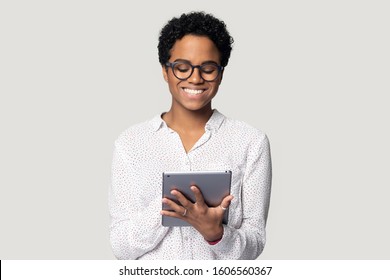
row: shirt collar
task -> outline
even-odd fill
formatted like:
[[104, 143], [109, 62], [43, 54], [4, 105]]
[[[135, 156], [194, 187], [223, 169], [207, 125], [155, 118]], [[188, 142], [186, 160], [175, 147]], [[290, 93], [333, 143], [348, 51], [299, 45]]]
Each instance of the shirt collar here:
[[217, 131], [221, 126], [226, 117], [222, 114], [216, 109], [214, 109], [212, 115], [206, 124], [205, 127], [206, 130]]
[[[215, 108], [212, 115], [208, 121], [205, 126], [205, 130], [216, 131], [219, 129], [226, 117], [217, 110]], [[162, 128], [164, 127], [168, 128], [168, 127], [164, 120], [162, 119], [161, 114], [154, 117], [150, 122], [151, 125], [153, 129], [153, 131], [157, 131]]]

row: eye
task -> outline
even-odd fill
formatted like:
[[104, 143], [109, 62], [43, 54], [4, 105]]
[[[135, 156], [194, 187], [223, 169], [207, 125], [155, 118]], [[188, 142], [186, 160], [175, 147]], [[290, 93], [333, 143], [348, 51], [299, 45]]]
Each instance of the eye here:
[[218, 71], [218, 67], [216, 65], [212, 64], [205, 64], [207, 65], [202, 65], [201, 70], [203, 73], [207, 74], [211, 74], [216, 71]]
[[191, 67], [187, 64], [183, 63], [178, 63], [180, 64], [176, 64], [174, 68], [176, 69], [174, 70], [176, 70], [183, 73], [186, 72], [190, 71]]

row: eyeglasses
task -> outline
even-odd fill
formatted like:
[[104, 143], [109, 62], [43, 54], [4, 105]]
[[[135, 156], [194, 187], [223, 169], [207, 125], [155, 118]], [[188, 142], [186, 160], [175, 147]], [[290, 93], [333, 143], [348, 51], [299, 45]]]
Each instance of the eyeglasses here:
[[208, 63], [205, 63], [201, 65], [193, 65], [188, 62], [180, 61], [171, 63], [169, 62], [164, 65], [171, 68], [173, 73], [176, 78], [183, 81], [188, 79], [194, 72], [194, 68], [198, 68], [200, 73], [201, 78], [206, 81], [211, 82], [217, 79], [219, 75], [222, 71], [224, 67], [212, 62]]

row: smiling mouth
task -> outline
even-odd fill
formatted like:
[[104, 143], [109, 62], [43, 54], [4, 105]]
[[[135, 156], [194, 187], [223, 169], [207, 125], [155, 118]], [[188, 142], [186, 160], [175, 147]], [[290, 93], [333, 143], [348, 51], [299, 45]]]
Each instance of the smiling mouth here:
[[197, 95], [201, 94], [206, 90], [204, 89], [197, 89], [183, 88], [183, 92], [184, 90], [187, 94], [192, 95]]

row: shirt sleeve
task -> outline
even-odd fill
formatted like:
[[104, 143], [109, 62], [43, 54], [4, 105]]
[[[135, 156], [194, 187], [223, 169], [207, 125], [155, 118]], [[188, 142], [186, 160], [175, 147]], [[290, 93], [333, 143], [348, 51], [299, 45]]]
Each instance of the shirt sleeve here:
[[268, 138], [264, 135], [263, 137], [255, 139], [248, 149], [247, 161], [247, 165], [243, 180], [242, 193], [243, 220], [240, 228], [234, 228], [228, 225], [224, 225], [224, 232], [221, 241], [214, 245], [209, 245], [217, 256], [218, 259], [255, 259], [260, 255], [264, 248], [266, 239], [265, 234], [265, 229], [269, 206], [272, 174], [270, 147]]
[[160, 212], [162, 204], [160, 196], [156, 198], [146, 205], [139, 195], [139, 189], [145, 186], [137, 186], [133, 178], [134, 173], [131, 162], [125, 156], [120, 146], [116, 144], [113, 157], [112, 170], [112, 178], [111, 185], [109, 189], [109, 207], [111, 219], [110, 230], [110, 239], [114, 255], [119, 259], [136, 259], [155, 248], [164, 237], [168, 231], [168, 227], [161, 226], [161, 216]]

